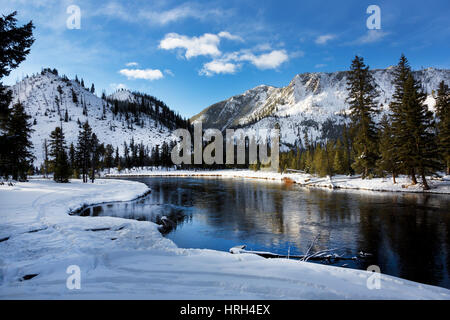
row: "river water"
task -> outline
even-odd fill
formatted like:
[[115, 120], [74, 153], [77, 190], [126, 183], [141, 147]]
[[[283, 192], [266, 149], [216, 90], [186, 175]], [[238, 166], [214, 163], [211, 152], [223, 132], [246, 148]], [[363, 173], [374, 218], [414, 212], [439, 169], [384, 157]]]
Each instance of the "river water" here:
[[[237, 245], [247, 245], [247, 250], [262, 250], [287, 255], [302, 255], [313, 245], [309, 253], [329, 249], [343, 257], [357, 257], [357, 260], [323, 261], [317, 263], [326, 263], [349, 268], [365, 269], [370, 265], [377, 265], [383, 273], [419, 282], [450, 288], [450, 197], [446, 195], [431, 195], [403, 193], [390, 193], [317, 189], [310, 189], [292, 185], [247, 179], [237, 179], [154, 177], [155, 178], [132, 178], [147, 184], [153, 190], [148, 196], [131, 202], [107, 204], [90, 208], [87, 214], [94, 215], [116, 216], [160, 223], [160, 217], [165, 216], [176, 223], [176, 227], [164, 235], [182, 248], [205, 248], [226, 251]], [[359, 257], [363, 251], [365, 258]]]

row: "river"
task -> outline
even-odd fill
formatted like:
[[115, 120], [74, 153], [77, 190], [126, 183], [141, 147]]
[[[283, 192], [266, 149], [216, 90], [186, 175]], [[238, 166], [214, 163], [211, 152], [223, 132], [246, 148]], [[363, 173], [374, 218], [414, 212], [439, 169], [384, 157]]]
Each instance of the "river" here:
[[[153, 177], [151, 178], [132, 178], [147, 184], [153, 191], [145, 197], [132, 202], [107, 204], [90, 208], [85, 215], [116, 216], [140, 220], [147, 220], [160, 223], [160, 217], [165, 216], [176, 223], [176, 227], [164, 234], [182, 248], [204, 248], [227, 251], [233, 246], [246, 244], [248, 250], [262, 250], [282, 254], [303, 255], [313, 243], [310, 253], [329, 249], [343, 257], [357, 257], [357, 260], [324, 261], [320, 262], [348, 268], [366, 269], [370, 265], [377, 265], [383, 273], [419, 282], [450, 288], [450, 197], [446, 195], [333, 190], [304, 188], [294, 185], [248, 179]], [[365, 257], [360, 257], [361, 251]]]

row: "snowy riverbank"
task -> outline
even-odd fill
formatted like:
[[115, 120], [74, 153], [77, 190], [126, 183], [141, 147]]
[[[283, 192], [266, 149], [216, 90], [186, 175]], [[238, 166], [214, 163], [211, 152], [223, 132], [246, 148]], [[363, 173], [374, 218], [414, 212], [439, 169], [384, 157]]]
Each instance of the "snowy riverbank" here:
[[153, 176], [180, 176], [203, 177], [240, 178], [265, 179], [265, 180], [282, 181], [288, 179], [293, 183], [306, 187], [316, 187], [336, 189], [349, 189], [374, 191], [428, 193], [450, 194], [450, 176], [446, 176], [442, 178], [426, 177], [431, 189], [424, 191], [419, 178], [419, 183], [415, 185], [411, 185], [410, 179], [405, 176], [401, 176], [396, 179], [398, 183], [394, 184], [391, 177], [384, 178], [362, 179], [358, 176], [351, 176], [339, 175], [331, 177], [318, 177], [313, 175], [301, 173], [288, 173], [283, 174], [274, 172], [245, 170], [219, 170], [207, 171], [200, 170], [196, 171], [190, 170], [157, 170], [153, 168], [134, 168], [129, 170], [125, 169], [120, 172], [113, 168], [106, 176], [114, 177]]
[[[381, 276], [381, 289], [368, 290], [367, 279], [374, 273], [283, 259], [268, 259], [248, 254], [232, 254], [210, 250], [180, 249], [171, 241], [161, 236], [155, 223], [108, 217], [89, 217], [69, 216], [68, 212], [84, 205], [103, 202], [131, 200], [147, 192], [148, 186], [137, 182], [121, 180], [98, 180], [93, 184], [83, 184], [77, 179], [68, 184], [59, 184], [43, 179], [34, 179], [27, 183], [18, 183], [13, 186], [0, 185], [0, 299], [35, 299], [39, 298], [74, 299], [110, 298], [183, 299], [450, 299], [450, 291], [446, 289], [425, 285], [385, 275]], [[78, 265], [81, 271], [81, 290], [69, 290], [66, 286], [67, 275], [66, 270], [69, 265]]]

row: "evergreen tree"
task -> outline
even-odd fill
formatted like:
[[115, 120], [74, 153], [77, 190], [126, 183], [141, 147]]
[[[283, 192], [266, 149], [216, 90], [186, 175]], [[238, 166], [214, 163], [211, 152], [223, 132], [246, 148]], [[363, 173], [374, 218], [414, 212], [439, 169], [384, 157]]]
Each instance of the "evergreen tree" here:
[[30, 135], [32, 131], [30, 121], [31, 117], [27, 115], [22, 104], [20, 103], [16, 103], [8, 115], [8, 119], [6, 122], [4, 138], [5, 144], [7, 148], [2, 152], [1, 165], [2, 170], [1, 174], [7, 178], [11, 175], [14, 180], [26, 180], [27, 172], [32, 165], [33, 156], [31, 150], [33, 147], [30, 139]]
[[97, 168], [99, 162], [100, 150], [100, 146], [99, 141], [95, 133], [93, 133], [91, 137], [91, 154], [90, 158], [91, 164], [91, 181], [93, 184], [95, 180], [95, 176]]
[[72, 91], [72, 100], [74, 104], [78, 104], [78, 97], [74, 89], [72, 87], [71, 93]]
[[446, 169], [446, 174], [450, 176], [450, 90], [448, 86], [442, 81], [439, 85], [437, 92], [436, 103], [436, 116], [438, 120], [437, 129], [438, 127], [438, 140], [439, 154], [442, 161]]
[[[106, 168], [108, 168], [108, 172], [110, 172], [110, 170], [109, 169], [113, 167], [114, 165], [115, 160], [114, 157], [114, 148], [111, 144], [107, 144], [105, 149], [104, 158], [104, 164]], [[118, 156], [117, 153], [116, 156]], [[117, 151], [118, 153], [118, 150]]]
[[398, 64], [394, 70], [394, 76], [393, 85], [395, 89], [390, 105], [389, 105], [391, 113], [391, 123], [393, 132], [393, 148], [397, 151], [394, 153], [395, 161], [399, 165], [401, 170], [409, 175], [413, 184], [417, 183], [415, 172], [415, 167], [412, 161], [411, 150], [410, 148], [414, 143], [413, 139], [408, 130], [407, 118], [408, 112], [405, 103], [404, 91], [406, 82], [411, 74], [411, 69], [407, 59], [402, 53]]
[[88, 182], [88, 174], [91, 162], [92, 142], [92, 130], [87, 120], [83, 125], [82, 129], [79, 133], [77, 145], [76, 149], [77, 153], [77, 161], [81, 170], [82, 178], [84, 183]]
[[343, 146], [340, 139], [338, 139], [335, 146], [335, 149], [333, 161], [333, 168], [335, 173], [341, 174], [346, 173], [345, 163]]
[[49, 160], [49, 156], [48, 145], [47, 139], [44, 139], [43, 147], [44, 159], [44, 165], [43, 163], [44, 171], [44, 177], [47, 178], [48, 178], [49, 168], [49, 164], [50, 164]]
[[60, 127], [56, 127], [54, 131], [51, 132], [49, 142], [49, 154], [51, 158], [51, 164], [52, 170], [54, 174], [54, 181], [61, 183], [65, 183], [69, 181], [71, 174], [70, 166], [66, 150], [66, 144], [64, 135], [63, 131]]
[[406, 157], [405, 162], [410, 164], [412, 168], [417, 168], [421, 176], [424, 190], [428, 190], [429, 187], [425, 177], [426, 173], [433, 173], [439, 166], [437, 149], [435, 137], [433, 132], [434, 124], [432, 112], [428, 110], [428, 106], [424, 104], [426, 96], [421, 90], [420, 83], [414, 79], [412, 73], [410, 73], [405, 84], [402, 104], [406, 112], [406, 128], [409, 136], [408, 140], [404, 141], [405, 144], [404, 149], [409, 149], [409, 153], [404, 151], [400, 155]]
[[91, 86], [90, 92], [93, 94], [95, 93], [95, 87], [93, 82]]
[[381, 156], [379, 160], [377, 160], [377, 166], [381, 172], [391, 172], [394, 184], [396, 183], [396, 178], [399, 171], [396, 155], [396, 150], [394, 144], [394, 133], [391, 124], [387, 115], [384, 115], [380, 121], [380, 125], [381, 129], [379, 133], [379, 147]]
[[[7, 87], [2, 84], [1, 79], [9, 75], [12, 70], [18, 67], [20, 63], [24, 61], [26, 56], [30, 53], [30, 48], [34, 41], [32, 32], [34, 27], [31, 21], [27, 24], [20, 27], [17, 26], [16, 11], [8, 15], [1, 15], [0, 18], [0, 174], [5, 175], [10, 174], [14, 163], [24, 165], [24, 160], [9, 158], [17, 151], [11, 151], [15, 146], [10, 145], [12, 142], [7, 133], [7, 122], [11, 119], [9, 106], [12, 99], [11, 92]], [[17, 171], [14, 175], [18, 175]]]
[[353, 134], [354, 137], [353, 146], [356, 152], [355, 159], [353, 167], [357, 172], [361, 172], [363, 178], [367, 177], [370, 170], [374, 168], [376, 160], [378, 156], [377, 147], [377, 136], [376, 127], [372, 117], [378, 112], [375, 99], [379, 96], [375, 88], [374, 80], [369, 70], [369, 67], [365, 65], [362, 57], [356, 56], [352, 62], [347, 81], [349, 94], [347, 101], [350, 106]]
[[124, 166], [129, 169], [131, 167], [131, 163], [129, 154], [129, 150], [128, 146], [126, 142], [124, 142]]

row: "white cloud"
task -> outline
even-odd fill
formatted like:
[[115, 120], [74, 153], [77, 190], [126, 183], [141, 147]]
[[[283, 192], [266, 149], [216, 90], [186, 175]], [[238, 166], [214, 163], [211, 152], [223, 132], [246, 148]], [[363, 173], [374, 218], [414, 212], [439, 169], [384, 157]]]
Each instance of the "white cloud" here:
[[136, 62], [128, 62], [130, 63], [126, 63], [127, 68], [128, 67], [131, 67], [138, 66], [138, 63]]
[[203, 55], [208, 56], [217, 56], [222, 55], [219, 46], [222, 37], [223, 38], [235, 41], [244, 41], [240, 36], [233, 35], [226, 31], [223, 31], [217, 34], [206, 33], [198, 37], [190, 37], [174, 33], [166, 34], [164, 38], [160, 41], [159, 48], [164, 50], [181, 49], [185, 49], [185, 57], [188, 59], [194, 57]]
[[199, 37], [189, 37], [175, 33], [170, 33], [165, 35], [164, 39], [160, 41], [159, 48], [164, 50], [181, 49], [185, 49], [185, 56], [188, 60], [189, 58], [202, 55], [217, 56], [221, 54], [220, 50], [218, 48], [220, 41], [220, 37], [214, 34], [207, 33]]
[[230, 40], [243, 42], [244, 41], [242, 37], [230, 34], [230, 33], [226, 31], [223, 31], [218, 34], [219, 37], [224, 38]]
[[218, 60], [214, 60], [205, 64], [200, 72], [201, 75], [213, 76], [211, 75], [215, 74], [233, 74], [236, 72], [239, 67], [239, 65], [232, 63], [224, 61]]
[[160, 79], [164, 77], [162, 72], [160, 70], [156, 69], [123, 69], [119, 71], [119, 73], [128, 77], [128, 79], [142, 79], [149, 80], [151, 81]]
[[289, 57], [285, 50], [274, 50], [268, 53], [264, 53], [256, 56], [250, 49], [244, 49], [239, 51], [227, 53], [218, 58], [211, 61], [203, 65], [203, 67], [199, 73], [201, 75], [211, 76], [215, 74], [235, 74], [241, 67], [243, 61], [249, 62], [261, 70], [270, 69], [275, 69], [285, 62], [289, 60]]
[[326, 44], [327, 42], [336, 38], [336, 35], [330, 34], [324, 34], [326, 35], [322, 35], [316, 38], [315, 43], [318, 44]]
[[165, 25], [190, 18], [198, 20], [203, 20], [215, 18], [216, 19], [227, 15], [227, 12], [216, 8], [207, 8], [203, 5], [199, 5], [195, 3], [185, 3], [173, 8], [166, 10], [152, 8], [152, 1], [150, 6], [144, 6], [141, 4], [138, 9], [130, 6], [125, 6], [117, 1], [110, 1], [93, 12], [93, 15], [104, 15], [116, 18], [128, 22], [137, 22], [139, 23], [146, 22], [150, 25]]
[[315, 68], [322, 68], [328, 65], [324, 64], [317, 64], [316, 63]]
[[356, 43], [363, 44], [372, 43], [377, 42], [381, 40], [390, 33], [386, 32], [384, 32], [380, 30], [374, 30], [376, 29], [372, 30], [368, 30], [368, 31], [365, 35], [361, 37], [356, 40]]
[[243, 55], [238, 59], [245, 61], [249, 61], [259, 69], [275, 69], [285, 62], [289, 59], [289, 57], [285, 50], [274, 50], [269, 53], [262, 54], [257, 56], [252, 53], [248, 53]]
[[209, 19], [215, 17], [219, 17], [224, 13], [218, 9], [206, 9], [195, 4], [191, 3], [186, 3], [179, 6], [169, 10], [164, 11], [146, 10], [141, 10], [139, 16], [147, 20], [151, 24], [157, 24], [164, 25], [184, 19], [193, 18], [199, 20]]
[[164, 72], [164, 73], [173, 77], [176, 75], [169, 69], [165, 69]]

